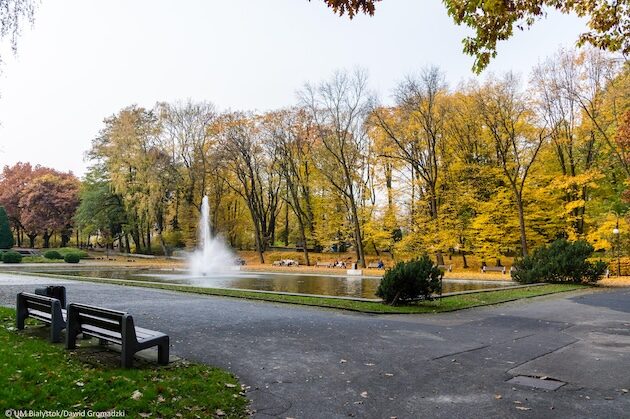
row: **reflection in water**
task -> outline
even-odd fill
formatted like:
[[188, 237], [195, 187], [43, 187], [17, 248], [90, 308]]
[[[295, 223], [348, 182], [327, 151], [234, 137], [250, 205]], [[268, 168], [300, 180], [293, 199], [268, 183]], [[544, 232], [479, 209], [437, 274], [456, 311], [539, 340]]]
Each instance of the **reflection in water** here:
[[[183, 284], [188, 284], [211, 288], [235, 288], [240, 289], [285, 292], [305, 294], [370, 298], [376, 298], [375, 293], [381, 278], [371, 277], [351, 277], [320, 275], [272, 273], [242, 272], [226, 273], [210, 277], [198, 276], [192, 276], [184, 271], [133, 269], [100, 269], [56, 270], [48, 269], [44, 271], [39, 269], [35, 272], [61, 274], [77, 276], [122, 279]], [[512, 282], [502, 281], [443, 280], [443, 293], [462, 291], [495, 288], [516, 285]]]

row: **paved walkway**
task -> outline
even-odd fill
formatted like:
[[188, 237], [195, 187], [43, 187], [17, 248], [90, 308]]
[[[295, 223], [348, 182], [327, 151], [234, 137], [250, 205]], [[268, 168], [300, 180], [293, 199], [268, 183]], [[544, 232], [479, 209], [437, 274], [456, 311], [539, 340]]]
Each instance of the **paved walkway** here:
[[[171, 334], [172, 354], [232, 370], [250, 389], [248, 394], [259, 417], [327, 418], [342, 417], [380, 418], [455, 417], [630, 417], [630, 294], [630, 289], [601, 290], [555, 295], [496, 306], [437, 315], [411, 316], [377, 316], [147, 289], [66, 281], [68, 299], [132, 312], [139, 325]], [[0, 274], [0, 304], [13, 307], [16, 293], [22, 290], [32, 290], [36, 284], [50, 284], [50, 280]], [[551, 378], [567, 383], [555, 391], [530, 388], [506, 382], [517, 375]]]

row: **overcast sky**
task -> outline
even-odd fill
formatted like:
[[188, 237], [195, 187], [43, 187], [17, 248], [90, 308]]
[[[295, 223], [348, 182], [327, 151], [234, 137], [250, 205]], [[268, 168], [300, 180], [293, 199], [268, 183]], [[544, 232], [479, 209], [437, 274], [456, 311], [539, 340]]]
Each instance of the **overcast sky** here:
[[[450, 86], [472, 77], [472, 58], [462, 54], [461, 40], [468, 31], [453, 24], [440, 0], [387, 0], [379, 4], [375, 17], [361, 16], [351, 21], [334, 15], [320, 0], [176, 0], [43, 0], [33, 28], [25, 28], [16, 58], [5, 53], [0, 84], [0, 166], [26, 160], [82, 176], [88, 164], [83, 156], [101, 127], [104, 118], [131, 104], [151, 107], [156, 101], [209, 100], [221, 109], [268, 110], [296, 103], [295, 92], [307, 81], [320, 81], [337, 69], [366, 68], [372, 87], [386, 102], [395, 84], [409, 73], [431, 64], [440, 66], [446, 73]], [[488, 70], [497, 73], [513, 70], [527, 77], [531, 67], [563, 46], [571, 48], [585, 24], [575, 17], [553, 14], [533, 28], [500, 45], [498, 57]]]

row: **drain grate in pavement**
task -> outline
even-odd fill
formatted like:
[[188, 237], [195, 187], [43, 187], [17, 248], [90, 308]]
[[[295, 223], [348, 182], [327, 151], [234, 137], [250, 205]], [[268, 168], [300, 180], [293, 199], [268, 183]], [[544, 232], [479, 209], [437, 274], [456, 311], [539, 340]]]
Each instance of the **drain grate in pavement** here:
[[534, 388], [554, 391], [567, 383], [561, 381], [547, 378], [543, 379], [535, 377], [525, 376], [516, 376], [511, 379], [507, 381], [507, 383], [519, 385]]

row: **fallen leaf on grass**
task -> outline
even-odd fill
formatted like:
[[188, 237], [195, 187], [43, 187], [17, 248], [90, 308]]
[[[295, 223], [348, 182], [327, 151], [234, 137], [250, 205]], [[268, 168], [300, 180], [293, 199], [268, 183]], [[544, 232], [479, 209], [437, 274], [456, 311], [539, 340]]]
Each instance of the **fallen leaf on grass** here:
[[81, 387], [85, 386], [83, 385], [85, 384], [81, 381], [77, 381], [76, 383], [75, 381], [76, 386]]
[[142, 396], [143, 395], [140, 391], [136, 390], [132, 393], [131, 398], [131, 399], [135, 400], [139, 400]]
[[151, 413], [144, 413], [140, 412], [142, 413], [138, 413], [140, 417], [141, 416], [143, 418], [149, 418], [151, 415]]
[[217, 409], [215, 412], [216, 415], [222, 417], [220, 416], [225, 416], [225, 412], [220, 409]]
[[228, 388], [235, 388], [236, 386], [235, 384], [225, 383], [225, 386]]

